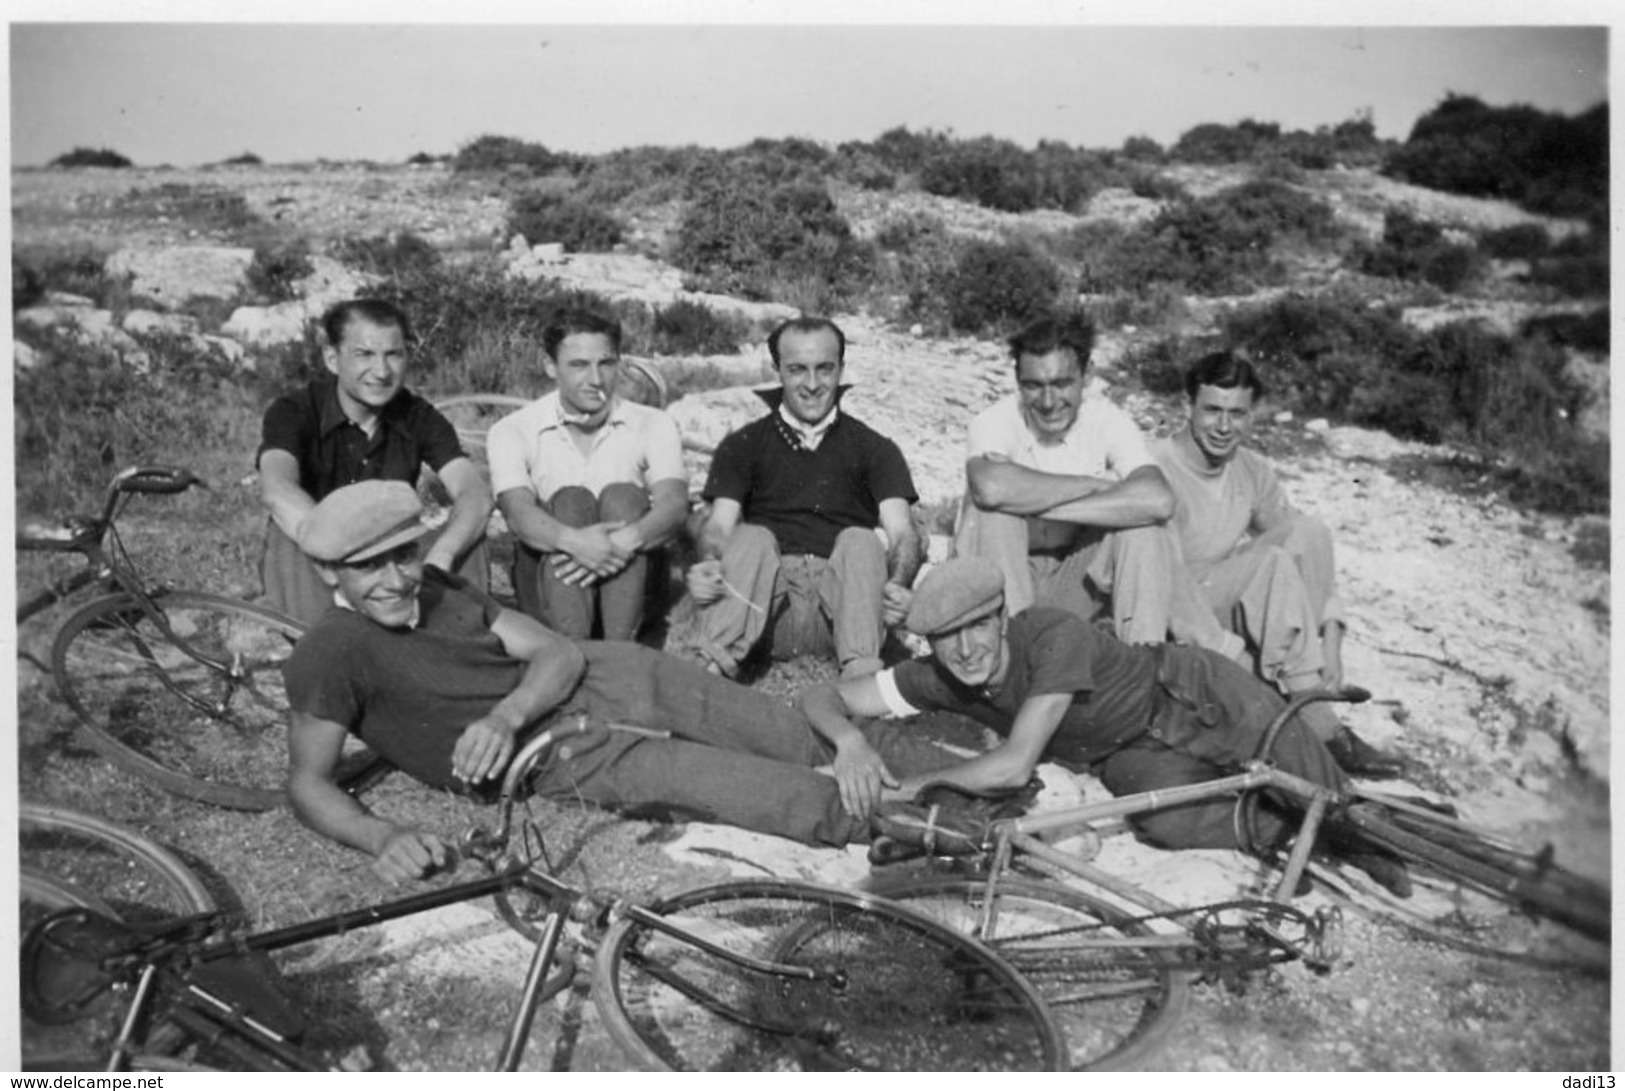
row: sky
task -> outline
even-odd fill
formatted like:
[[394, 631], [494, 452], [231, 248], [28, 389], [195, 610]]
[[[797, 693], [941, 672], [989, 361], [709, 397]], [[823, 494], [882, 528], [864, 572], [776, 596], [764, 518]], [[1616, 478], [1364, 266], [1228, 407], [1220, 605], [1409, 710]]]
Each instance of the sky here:
[[[141, 165], [197, 165], [251, 151], [270, 163], [349, 158], [398, 161], [418, 152], [447, 154], [482, 133], [514, 136], [559, 150], [592, 153], [641, 144], [731, 147], [758, 137], [801, 136], [824, 142], [870, 139], [895, 126], [1009, 138], [1027, 147], [1044, 138], [1089, 147], [1115, 147], [1134, 134], [1169, 144], [1194, 124], [1255, 119], [1308, 130], [1370, 111], [1379, 135], [1403, 139], [1416, 119], [1451, 92], [1572, 114], [1607, 98], [1608, 6], [1600, 2], [1485, 3], [1233, 3], [1199, 10], [1227, 12], [1229, 25], [1196, 25], [1181, 5], [1025, 2], [915, 4], [907, 0], [789, 5], [755, 0], [667, 2], [654, 11], [629, 2], [515, 4], [476, 0], [389, 5], [353, 0], [245, 7], [247, 22], [215, 23], [220, 7], [132, 0], [122, 3], [23, 0], [12, 7], [8, 56], [12, 163], [37, 166], [77, 146], [112, 148]], [[1547, 26], [1519, 25], [1535, 9]]]

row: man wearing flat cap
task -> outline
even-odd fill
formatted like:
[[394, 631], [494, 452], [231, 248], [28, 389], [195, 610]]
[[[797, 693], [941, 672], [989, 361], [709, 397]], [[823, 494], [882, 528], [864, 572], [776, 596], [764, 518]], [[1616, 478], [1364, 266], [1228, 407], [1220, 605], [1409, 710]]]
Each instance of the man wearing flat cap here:
[[[870, 677], [816, 686], [802, 693], [800, 704], [817, 731], [837, 747], [834, 768], [844, 793], [874, 805], [912, 798], [929, 779], [984, 794], [1025, 785], [1042, 759], [1094, 773], [1114, 795], [1213, 780], [1252, 760], [1263, 733], [1284, 702], [1277, 693], [1221, 654], [1192, 646], [1127, 644], [1067, 611], [1037, 604], [1012, 617], [1004, 609], [1005, 575], [986, 559], [961, 557], [934, 568], [917, 586], [907, 616], [907, 627], [930, 641], [931, 658], [908, 661]], [[849, 718], [912, 715], [932, 709], [966, 714], [1005, 738], [995, 749], [930, 777], [897, 777]], [[1202, 801], [1130, 818], [1140, 838], [1162, 847], [1268, 849], [1289, 835], [1296, 821], [1271, 807], [1266, 796], [1253, 831], [1259, 843], [1242, 845], [1233, 799]], [[1278, 735], [1271, 759], [1283, 770], [1341, 791], [1348, 781], [1321, 742], [1294, 717]], [[1410, 890], [1402, 862], [1346, 837], [1344, 856], [1397, 894]]]
[[831, 750], [799, 712], [782, 701], [715, 676], [695, 664], [628, 642], [572, 642], [446, 573], [424, 566], [422, 546], [428, 531], [414, 490], [403, 483], [371, 481], [340, 488], [316, 505], [300, 526], [299, 541], [333, 595], [333, 604], [298, 644], [284, 669], [291, 709], [289, 798], [299, 819], [326, 836], [374, 855], [378, 872], [393, 882], [420, 876], [450, 862], [450, 848], [437, 834], [377, 817], [335, 784], [334, 772], [346, 735], [352, 733], [408, 774], [434, 787], [473, 793], [498, 783], [524, 734], [553, 712], [584, 713], [591, 719], [670, 731], [669, 739], [612, 730], [597, 735], [595, 744], [553, 754], [532, 789], [637, 814], [704, 818], [817, 844], [838, 845], [868, 836], [868, 818], [844, 806], [836, 778], [815, 768], [830, 763]]

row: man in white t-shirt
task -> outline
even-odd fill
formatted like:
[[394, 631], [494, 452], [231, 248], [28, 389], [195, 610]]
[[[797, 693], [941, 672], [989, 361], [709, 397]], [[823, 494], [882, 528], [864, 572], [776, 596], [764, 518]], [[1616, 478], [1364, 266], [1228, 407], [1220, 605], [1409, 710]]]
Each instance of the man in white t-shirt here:
[[[1166, 523], [1174, 509], [1174, 497], [1140, 430], [1120, 407], [1085, 392], [1085, 377], [1096, 331], [1082, 316], [1036, 320], [1010, 340], [1018, 391], [980, 413], [970, 425], [967, 470], [968, 488], [955, 538], [955, 554], [990, 558], [1005, 574], [1007, 610], [1014, 615], [1037, 602], [1063, 608], [1086, 619], [1109, 615], [1119, 638], [1129, 643], [1155, 643], [1192, 636], [1173, 615], [1173, 549]], [[1216, 650], [1232, 656], [1239, 651], [1239, 639], [1221, 633]]]
[[509, 527], [518, 539], [514, 579], [520, 609], [558, 633], [580, 639], [634, 640], [642, 625], [650, 553], [672, 537], [688, 514], [688, 488], [678, 428], [668, 413], [619, 398], [621, 328], [616, 321], [587, 311], [568, 310], [543, 331], [544, 367], [557, 389], [495, 424], [487, 443], [493, 493]]

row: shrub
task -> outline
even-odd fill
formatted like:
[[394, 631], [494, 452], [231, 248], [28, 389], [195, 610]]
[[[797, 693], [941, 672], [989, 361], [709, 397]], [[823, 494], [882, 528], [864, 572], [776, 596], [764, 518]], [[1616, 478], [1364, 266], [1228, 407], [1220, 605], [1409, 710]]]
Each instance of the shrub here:
[[1572, 118], [1523, 105], [1492, 107], [1471, 96], [1449, 94], [1438, 106], [1418, 119], [1404, 144], [1387, 157], [1383, 173], [1419, 185], [1460, 193], [1513, 200], [1533, 210], [1560, 215], [1583, 215], [1607, 204], [1609, 127], [1606, 102]]
[[1610, 350], [1610, 307], [1604, 306], [1583, 314], [1559, 313], [1535, 316], [1527, 319], [1520, 326], [1520, 336], [1547, 340], [1553, 344], [1585, 352], [1607, 355]]
[[1131, 175], [1129, 188], [1134, 195], [1144, 198], [1156, 200], [1176, 200], [1189, 197], [1188, 191], [1177, 181], [1158, 171], [1150, 170], [1138, 170]]
[[958, 332], [979, 333], [1019, 325], [1054, 309], [1061, 289], [1061, 277], [1054, 264], [1028, 246], [1009, 243], [977, 241], [968, 245], [940, 287], [949, 324]]
[[14, 308], [26, 307], [40, 301], [47, 291], [60, 291], [90, 299], [100, 305], [108, 304], [110, 281], [104, 269], [106, 256], [98, 251], [81, 246], [14, 250], [12, 258]]
[[85, 167], [126, 168], [133, 166], [132, 161], [118, 152], [106, 148], [96, 149], [84, 147], [76, 147], [69, 152], [58, 156], [50, 161], [49, 166], [57, 168], [81, 168]]
[[248, 288], [261, 300], [272, 303], [288, 301], [298, 297], [298, 282], [311, 275], [314, 270], [308, 245], [303, 239], [255, 249], [254, 257], [246, 273]]
[[224, 160], [221, 165], [232, 166], [257, 166], [264, 164], [262, 158], [251, 152], [244, 152]]
[[1490, 257], [1503, 260], [1531, 260], [1545, 255], [1551, 248], [1550, 236], [1544, 227], [1535, 223], [1521, 223], [1483, 232], [1478, 237], [1478, 247]]
[[1135, 135], [1126, 139], [1121, 149], [1122, 155], [1126, 158], [1155, 163], [1163, 162], [1166, 156], [1164, 149], [1157, 141], [1142, 135]]
[[449, 156], [437, 156], [424, 152], [418, 152], [407, 158], [405, 162], [409, 165], [419, 166], [430, 165], [447, 160]]
[[531, 192], [519, 195], [510, 203], [508, 230], [521, 234], [531, 243], [559, 242], [571, 252], [608, 252], [623, 240], [623, 226], [614, 216], [576, 200], [564, 199], [545, 193]]
[[1536, 283], [1550, 286], [1564, 295], [1576, 298], [1608, 298], [1611, 288], [1611, 269], [1608, 257], [1587, 255], [1548, 258], [1533, 262], [1530, 278]]
[[756, 299], [791, 299], [810, 309], [830, 310], [858, 297], [874, 278], [874, 251], [857, 240], [822, 184], [806, 178], [781, 181], [784, 160], [742, 163], [712, 171], [694, 182], [696, 190], [681, 219], [672, 258], [676, 265], [689, 274], [688, 283], [693, 288]]
[[411, 232], [400, 232], [387, 235], [361, 237], [345, 236], [331, 245], [330, 251], [335, 260], [359, 271], [396, 279], [427, 272], [435, 268], [441, 261], [440, 255], [433, 245]]
[[1169, 157], [1182, 162], [1212, 164], [1227, 164], [1247, 161], [1261, 145], [1271, 144], [1281, 136], [1279, 124], [1258, 122], [1251, 119], [1246, 119], [1234, 125], [1211, 123], [1200, 124], [1183, 133], [1169, 152]]
[[655, 311], [652, 333], [653, 352], [658, 355], [705, 355], [738, 354], [740, 343], [749, 335], [749, 324], [737, 316], [725, 316], [701, 304], [688, 300], [679, 300]]
[[1001, 211], [1022, 212], [1040, 208], [1074, 210], [1112, 177], [1104, 161], [1091, 153], [1057, 142], [1043, 142], [1030, 154], [1008, 140], [984, 137], [969, 141], [946, 142], [927, 157], [919, 169], [920, 187], [933, 194], [972, 201]]
[[486, 134], [478, 137], [459, 148], [452, 160], [453, 170], [460, 172], [495, 172], [517, 167], [532, 174], [543, 174], [557, 169], [570, 167], [576, 161], [575, 157], [555, 153], [538, 143], [522, 141], [516, 138]]
[[1474, 248], [1447, 242], [1439, 225], [1419, 219], [1404, 209], [1392, 209], [1385, 214], [1383, 238], [1378, 246], [1362, 248], [1357, 257], [1357, 268], [1370, 275], [1427, 282], [1446, 292], [1456, 292], [1477, 270], [1480, 264]]

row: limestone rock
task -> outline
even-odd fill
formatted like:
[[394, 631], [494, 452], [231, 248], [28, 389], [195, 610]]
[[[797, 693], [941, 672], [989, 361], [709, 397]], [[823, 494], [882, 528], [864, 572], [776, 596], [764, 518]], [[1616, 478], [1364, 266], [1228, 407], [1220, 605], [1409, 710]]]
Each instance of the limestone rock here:
[[103, 270], [111, 277], [131, 277], [131, 294], [169, 308], [178, 307], [193, 298], [232, 299], [246, 284], [246, 273], [253, 261], [254, 251], [250, 248], [195, 246], [156, 250], [127, 248], [117, 251], [107, 259]]
[[124, 331], [136, 336], [160, 336], [191, 337], [199, 333], [199, 321], [190, 315], [178, 314], [167, 314], [138, 308], [127, 313], [122, 324]]
[[13, 353], [14, 369], [24, 371], [33, 369], [39, 363], [39, 353], [32, 347], [19, 339], [13, 339]]
[[297, 283], [296, 288], [303, 301], [307, 312], [318, 315], [333, 304], [359, 296], [363, 290], [375, 282], [376, 278], [349, 268], [340, 262], [324, 255], [311, 255], [313, 271]]
[[308, 309], [304, 302], [291, 302], [268, 307], [238, 307], [221, 328], [221, 333], [251, 347], [260, 347], [298, 342], [303, 339], [306, 323], [311, 319]]

